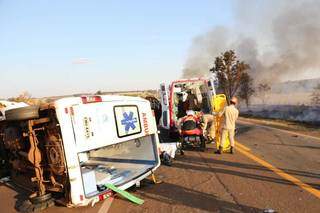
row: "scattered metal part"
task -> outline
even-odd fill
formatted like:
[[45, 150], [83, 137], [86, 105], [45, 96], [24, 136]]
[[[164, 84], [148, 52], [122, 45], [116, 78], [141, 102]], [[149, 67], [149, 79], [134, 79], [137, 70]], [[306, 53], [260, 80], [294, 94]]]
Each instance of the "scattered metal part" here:
[[265, 209], [264, 208], [263, 213], [276, 213], [276, 211], [272, 209]]

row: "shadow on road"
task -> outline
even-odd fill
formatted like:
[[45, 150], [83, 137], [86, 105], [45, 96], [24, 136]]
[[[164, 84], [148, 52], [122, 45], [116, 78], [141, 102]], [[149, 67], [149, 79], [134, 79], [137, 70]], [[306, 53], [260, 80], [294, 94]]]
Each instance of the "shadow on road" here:
[[[232, 167], [248, 169], [252, 169], [271, 172], [270, 170], [262, 166], [257, 165], [247, 164], [235, 162], [228, 161], [216, 159], [212, 158], [213, 159], [206, 159], [207, 163], [214, 164], [224, 165]], [[320, 179], [320, 173], [314, 173], [302, 171], [288, 169], [280, 168], [278, 168], [285, 172], [292, 175], [296, 175], [306, 177], [308, 177]], [[202, 158], [194, 156], [189, 156], [185, 158], [179, 158], [179, 161], [188, 163], [192, 163], [201, 164], [201, 160]]]
[[238, 125], [236, 132], [236, 135], [239, 135], [247, 132], [254, 128], [253, 126], [249, 126], [243, 125], [239, 124], [241, 125]]
[[[200, 163], [203, 162], [203, 158], [194, 156], [188, 156], [185, 158], [181, 158], [175, 162], [172, 166], [177, 168], [184, 169], [192, 169], [198, 171], [212, 172], [232, 175], [242, 177], [254, 179], [264, 181], [271, 182], [288, 185], [296, 185], [291, 182], [281, 178], [277, 178], [266, 176], [253, 174], [249, 171], [248, 173], [244, 172], [236, 171], [232, 169], [219, 168], [215, 165], [224, 165], [236, 168], [251, 169], [263, 171], [272, 172], [268, 169], [262, 166], [233, 162], [215, 159], [211, 159], [205, 158], [206, 163]], [[320, 179], [320, 174], [313, 173], [286, 169], [280, 169], [289, 174], [294, 175], [313, 178]], [[312, 183], [306, 183], [315, 188], [320, 190], [320, 185]], [[207, 166], [209, 163], [210, 167]]]
[[[143, 194], [144, 197], [151, 199], [156, 200], [160, 202], [172, 205], [176, 205], [178, 204], [186, 206], [205, 211], [214, 212], [224, 212], [228, 213], [241, 212], [262, 212], [262, 210], [257, 208], [252, 207], [235, 203], [228, 202], [220, 199], [213, 195], [202, 192], [197, 191], [170, 183], [163, 183], [157, 186], [157, 190], [151, 190]], [[170, 189], [170, 193], [168, 193], [168, 189]]]

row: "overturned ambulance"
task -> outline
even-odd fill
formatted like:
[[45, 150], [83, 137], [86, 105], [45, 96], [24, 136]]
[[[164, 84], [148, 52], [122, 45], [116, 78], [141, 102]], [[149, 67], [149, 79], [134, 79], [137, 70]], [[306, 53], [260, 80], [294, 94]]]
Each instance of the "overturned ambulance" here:
[[42, 203], [46, 206], [52, 205], [52, 199], [67, 206], [82, 206], [102, 200], [110, 196], [111, 192], [104, 184], [112, 184], [121, 189], [127, 189], [148, 176], [159, 167], [160, 163], [158, 149], [158, 139], [156, 122], [148, 101], [137, 97], [117, 96], [84, 96], [78, 97], [63, 98], [45, 106], [29, 106], [5, 111], [5, 120], [0, 121], [0, 149], [1, 167], [14, 183], [31, 191], [30, 202], [37, 206]]

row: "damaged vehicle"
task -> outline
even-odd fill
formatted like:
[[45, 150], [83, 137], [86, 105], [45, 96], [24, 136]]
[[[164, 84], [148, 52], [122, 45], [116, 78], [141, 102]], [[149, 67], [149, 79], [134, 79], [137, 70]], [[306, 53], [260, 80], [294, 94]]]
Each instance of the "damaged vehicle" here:
[[24, 188], [31, 192], [30, 199], [33, 210], [38, 208], [42, 209], [51, 205], [54, 201], [69, 207], [84, 206], [109, 197], [113, 193], [104, 184], [112, 184], [123, 190], [134, 185], [154, 172], [160, 165], [158, 146], [159, 141], [155, 119], [148, 101], [142, 98], [122, 96], [85, 96], [64, 98], [42, 106], [27, 106], [5, 111], [5, 119], [0, 122], [0, 149], [2, 169], [15, 184]]
[[162, 116], [160, 121], [160, 125], [161, 129], [168, 134], [170, 138], [176, 138], [180, 137], [179, 130], [179, 120], [187, 115], [187, 111], [190, 110], [194, 111], [196, 115], [200, 113], [207, 114], [212, 113], [211, 102], [212, 98], [216, 94], [214, 85], [215, 81], [213, 78], [205, 79], [207, 78], [194, 78], [190, 79], [182, 79], [171, 82], [168, 87], [164, 83], [160, 85], [160, 96], [162, 108]]

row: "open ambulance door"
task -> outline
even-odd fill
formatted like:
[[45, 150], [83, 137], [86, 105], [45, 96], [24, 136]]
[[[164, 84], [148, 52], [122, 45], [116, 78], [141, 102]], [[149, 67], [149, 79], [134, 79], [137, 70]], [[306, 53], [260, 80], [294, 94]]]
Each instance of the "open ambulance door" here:
[[169, 108], [169, 104], [168, 91], [164, 83], [163, 83], [161, 84], [160, 85], [160, 94], [162, 109], [162, 114], [160, 122], [160, 126], [166, 129], [169, 129], [170, 127], [170, 121]]
[[213, 104], [214, 100], [212, 99], [214, 99], [216, 95], [215, 84], [215, 78], [212, 77], [208, 79], [207, 83], [208, 89], [208, 93], [210, 94], [208, 94], [210, 102], [211, 107], [211, 111], [214, 111], [214, 108]]
[[214, 97], [216, 95], [215, 84], [215, 79], [213, 78], [209, 78], [207, 83], [208, 85], [208, 89], [211, 97]]

